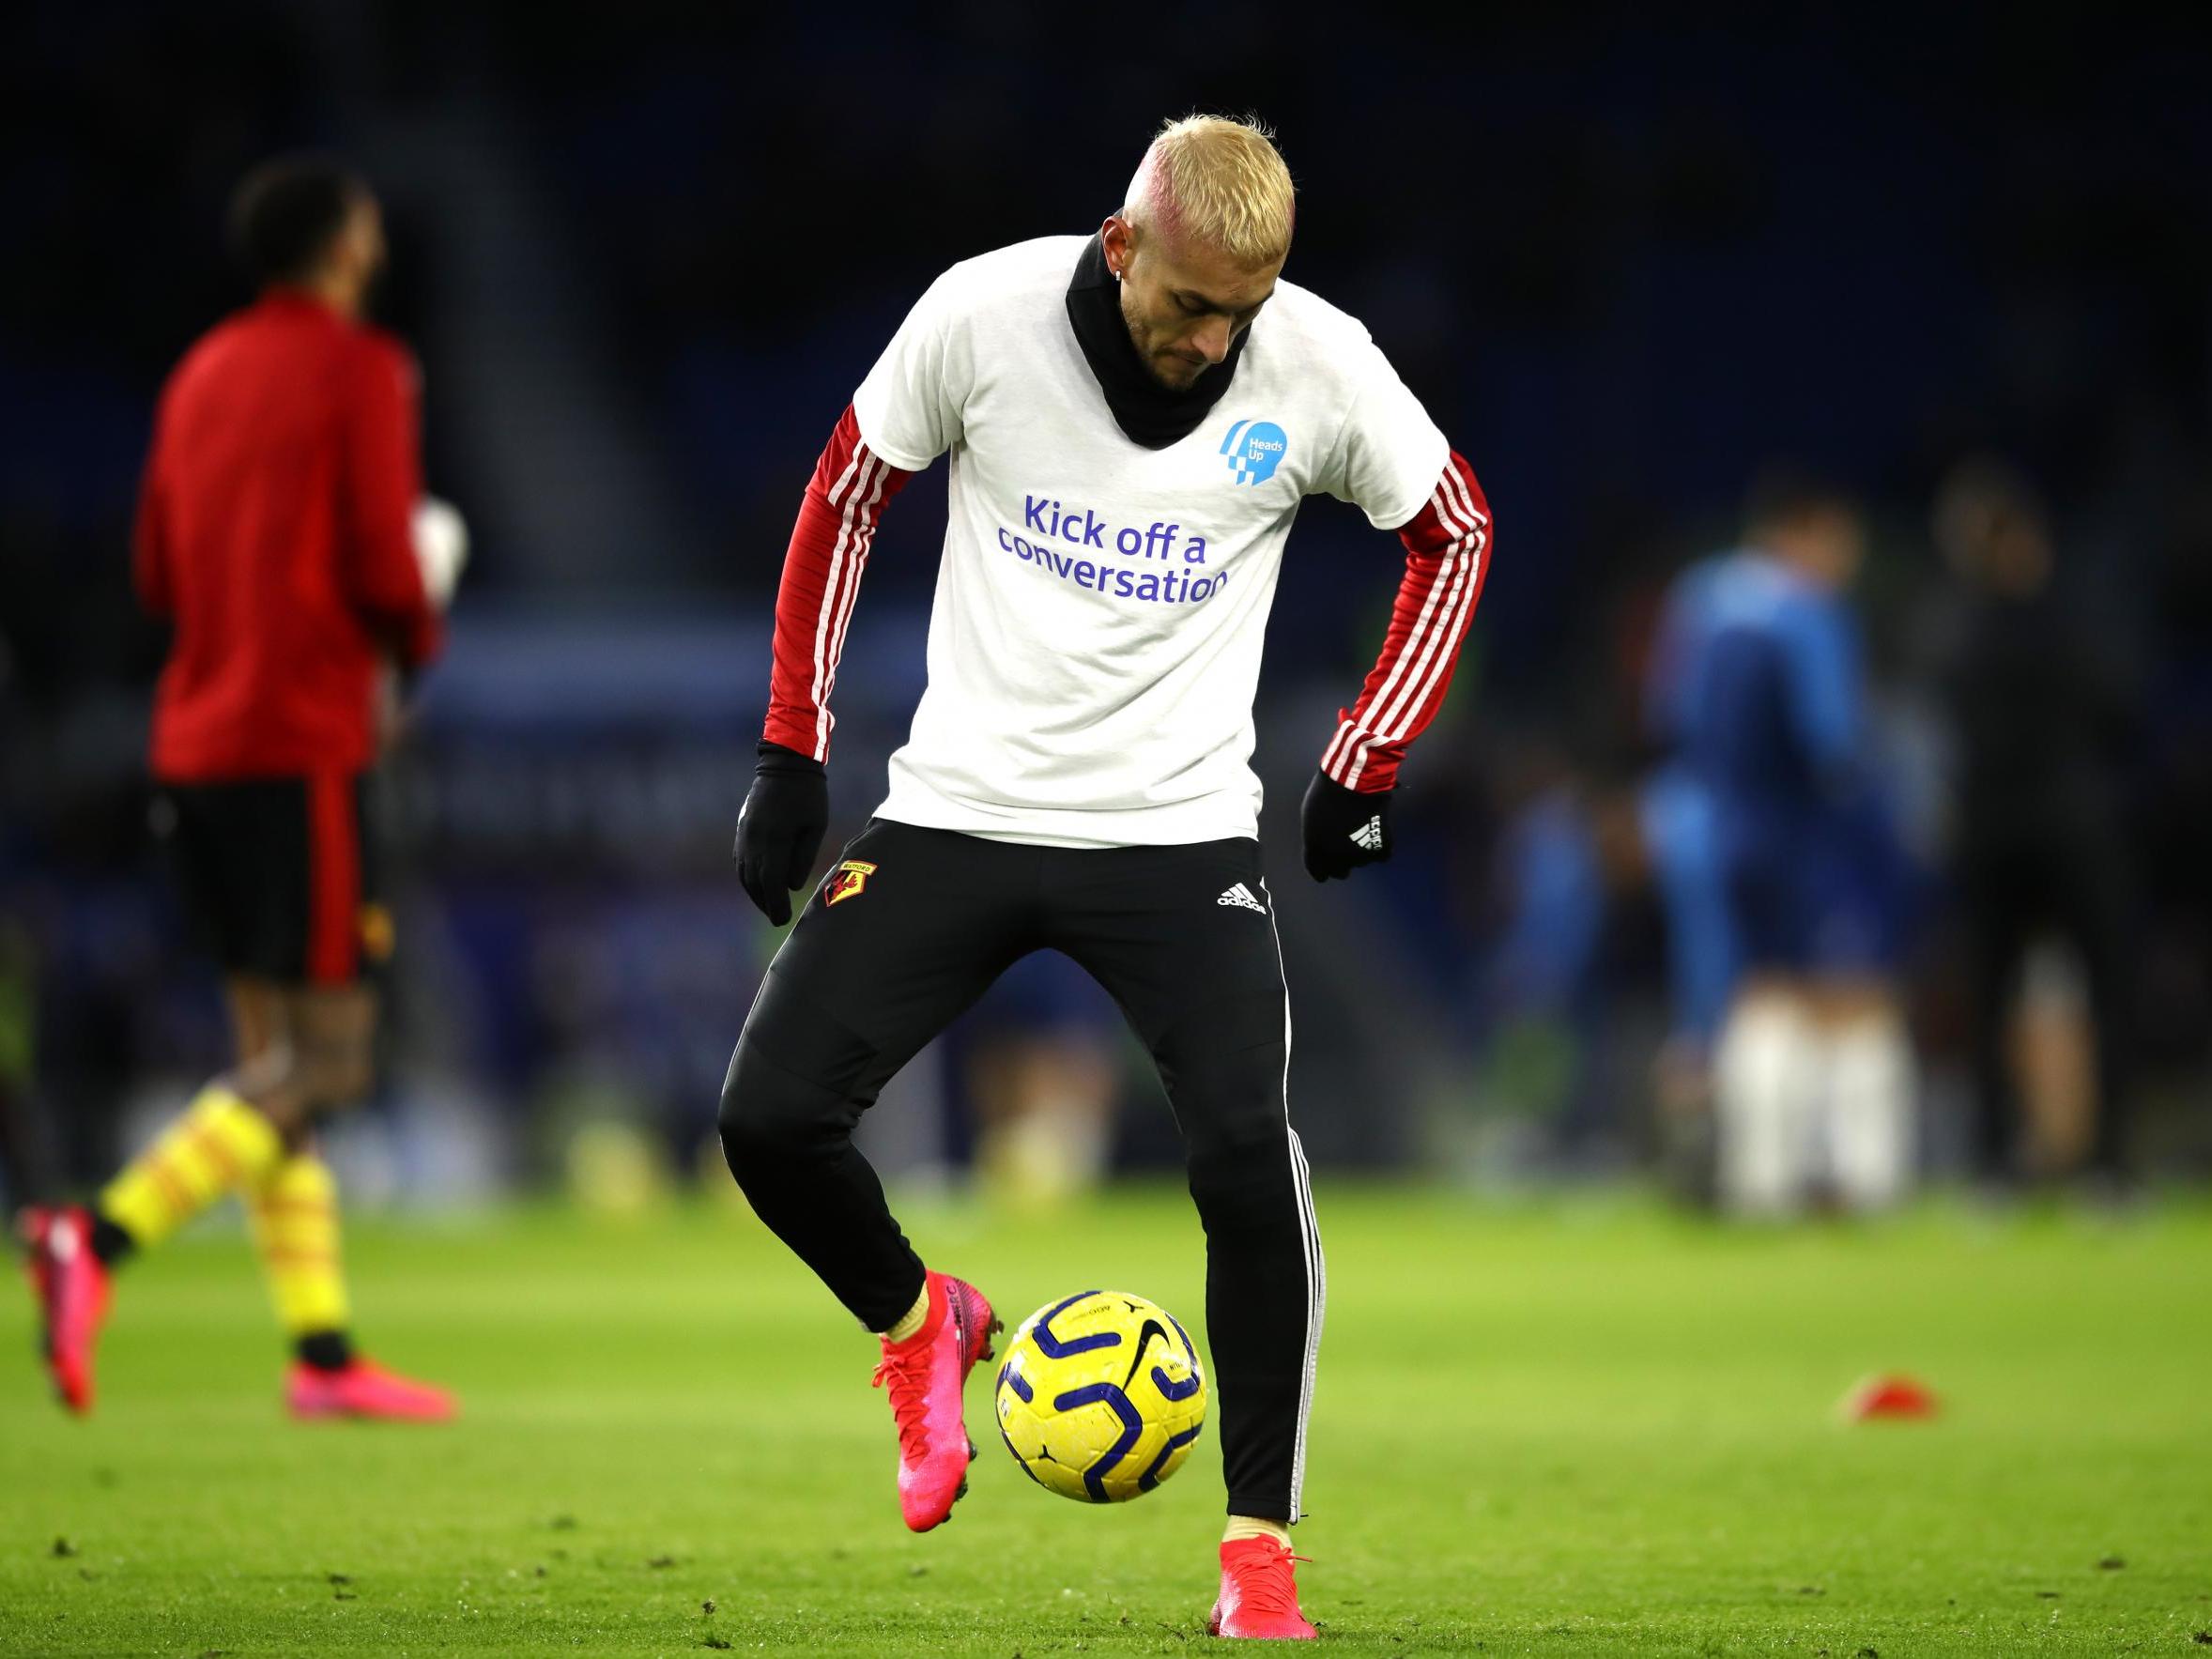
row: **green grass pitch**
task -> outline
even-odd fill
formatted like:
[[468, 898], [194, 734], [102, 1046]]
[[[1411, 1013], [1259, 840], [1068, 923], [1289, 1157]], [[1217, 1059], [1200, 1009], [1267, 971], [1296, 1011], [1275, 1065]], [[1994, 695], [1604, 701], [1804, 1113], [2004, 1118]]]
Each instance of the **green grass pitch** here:
[[[1488, 1209], [1449, 1195], [1324, 1183], [1319, 1197], [1331, 1276], [1300, 1583], [1329, 1651], [1355, 1654], [1873, 1654], [2194, 1652], [2212, 1641], [2212, 1211], [2174, 1203], [2121, 1223], [2058, 1212], [1989, 1220], [1936, 1205], [1884, 1226], [1767, 1234], [1705, 1226], [1628, 1201]], [[888, 1409], [868, 1387], [870, 1345], [748, 1216], [702, 1206], [624, 1222], [544, 1210], [353, 1228], [355, 1291], [371, 1352], [462, 1390], [466, 1421], [446, 1430], [290, 1426], [277, 1414], [277, 1348], [242, 1239], [211, 1227], [135, 1266], [120, 1287], [94, 1420], [64, 1421], [34, 1372], [26, 1295], [1, 1304], [0, 1652], [51, 1654], [473, 1653], [1103, 1654], [1203, 1650], [1221, 1492], [1214, 1434], [1174, 1482], [1135, 1505], [1096, 1511], [1030, 1485], [990, 1432], [986, 1378], [970, 1385], [982, 1461], [951, 1527], [916, 1538], [899, 1526]], [[1178, 1192], [1129, 1191], [1047, 1223], [916, 1206], [905, 1218], [927, 1255], [980, 1282], [1011, 1321], [1050, 1298], [1099, 1283], [1149, 1294], [1200, 1328], [1199, 1232]], [[1925, 1376], [1946, 1406], [1934, 1423], [1841, 1427], [1833, 1406], [1860, 1375], [1892, 1367]]]

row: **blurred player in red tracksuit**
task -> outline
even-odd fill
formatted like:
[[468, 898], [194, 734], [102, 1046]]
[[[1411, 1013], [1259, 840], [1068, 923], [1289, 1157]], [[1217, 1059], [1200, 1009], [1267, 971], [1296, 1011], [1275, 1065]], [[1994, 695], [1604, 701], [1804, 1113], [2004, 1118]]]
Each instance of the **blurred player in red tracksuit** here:
[[163, 387], [142, 488], [132, 560], [142, 603], [175, 627], [151, 723], [156, 827], [192, 925], [222, 965], [238, 1057], [91, 1206], [41, 1212], [31, 1219], [31, 1274], [44, 1317], [45, 1355], [59, 1398], [78, 1413], [92, 1405], [94, 1346], [108, 1303], [111, 1270], [233, 1190], [240, 1194], [295, 1355], [286, 1390], [292, 1414], [438, 1420], [453, 1414], [451, 1397], [377, 1368], [351, 1350], [333, 1182], [311, 1138], [316, 1120], [368, 1092], [378, 1003], [372, 974], [392, 946], [363, 823], [362, 784], [386, 737], [392, 670], [421, 668], [440, 647], [442, 607], [464, 547], [455, 515], [421, 497], [417, 370], [406, 348], [361, 319], [385, 253], [380, 207], [363, 182], [332, 161], [302, 157], [270, 162], [244, 181], [232, 206], [231, 235], [259, 297], [194, 344]]

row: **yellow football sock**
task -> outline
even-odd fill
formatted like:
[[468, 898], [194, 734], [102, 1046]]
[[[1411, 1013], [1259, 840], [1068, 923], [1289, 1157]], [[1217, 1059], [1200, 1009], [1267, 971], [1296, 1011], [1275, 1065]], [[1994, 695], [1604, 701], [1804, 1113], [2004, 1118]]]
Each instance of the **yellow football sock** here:
[[920, 1296], [907, 1313], [888, 1329], [881, 1334], [887, 1340], [895, 1343], [909, 1340], [920, 1330], [927, 1318], [930, 1303], [929, 1285], [926, 1279]]
[[328, 1164], [310, 1150], [283, 1159], [245, 1197], [253, 1233], [282, 1325], [290, 1337], [345, 1329], [349, 1322], [349, 1306], [342, 1265], [336, 1184]]
[[1267, 1519], [1231, 1515], [1222, 1539], [1225, 1544], [1250, 1538], [1264, 1537], [1271, 1539], [1287, 1550], [1292, 1546], [1289, 1528], [1282, 1523]]
[[201, 1091], [190, 1107], [105, 1188], [98, 1200], [99, 1212], [118, 1225], [141, 1247], [157, 1244], [229, 1190], [257, 1186], [283, 1156], [282, 1140], [270, 1121], [226, 1086], [213, 1083]]

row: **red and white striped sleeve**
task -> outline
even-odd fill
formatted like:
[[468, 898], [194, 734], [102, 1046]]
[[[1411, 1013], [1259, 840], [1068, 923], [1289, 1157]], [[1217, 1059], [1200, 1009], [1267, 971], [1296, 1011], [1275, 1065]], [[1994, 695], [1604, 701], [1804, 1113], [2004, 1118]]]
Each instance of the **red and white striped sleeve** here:
[[913, 475], [875, 454], [862, 438], [854, 411], [849, 404], [818, 462], [805, 495], [788, 548], [776, 604], [769, 707], [763, 732], [766, 740], [825, 761], [835, 721], [828, 706], [858, 590], [883, 507]]
[[1406, 549], [1406, 565], [1383, 650], [1354, 707], [1340, 711], [1340, 723], [1321, 760], [1321, 768], [1333, 781], [1357, 791], [1379, 793], [1392, 789], [1406, 747], [1432, 721], [1447, 694], [1459, 651], [1475, 610], [1490, 562], [1491, 521], [1486, 499], [1468, 463], [1452, 451], [1423, 509], [1397, 531]]

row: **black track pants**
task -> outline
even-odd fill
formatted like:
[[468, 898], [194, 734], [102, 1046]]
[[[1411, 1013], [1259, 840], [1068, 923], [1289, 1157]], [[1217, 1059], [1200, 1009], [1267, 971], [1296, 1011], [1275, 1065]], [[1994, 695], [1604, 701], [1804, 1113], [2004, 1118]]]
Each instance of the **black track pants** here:
[[1306, 1424], [1324, 1302], [1323, 1267], [1303, 1154], [1286, 1118], [1288, 1018], [1281, 960], [1256, 842], [1240, 838], [1177, 846], [1075, 851], [1011, 844], [878, 820], [845, 848], [775, 960], [738, 1042], [722, 1099], [721, 1137], [733, 1173], [759, 1214], [870, 1330], [889, 1328], [919, 1295], [924, 1267], [889, 1212], [876, 1174], [853, 1144], [852, 1130], [885, 1083], [1017, 959], [1040, 948], [1060, 949], [1113, 994], [1157, 1063], [1187, 1147], [1190, 1185], [1208, 1243], [1207, 1318], [1230, 1513], [1292, 1522], [1300, 1509]]

